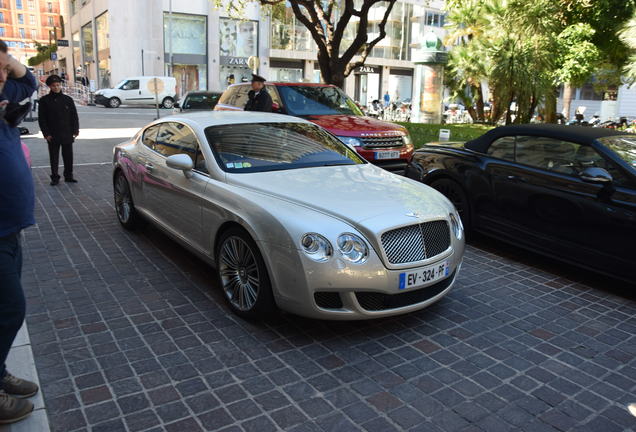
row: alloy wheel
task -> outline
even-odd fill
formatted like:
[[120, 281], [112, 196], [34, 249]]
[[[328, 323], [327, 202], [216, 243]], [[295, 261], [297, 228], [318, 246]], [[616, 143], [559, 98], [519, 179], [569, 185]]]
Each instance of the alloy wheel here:
[[220, 250], [220, 266], [219, 270], [224, 292], [228, 299], [234, 307], [241, 311], [248, 311], [252, 309], [257, 301], [259, 290], [261, 284], [259, 274], [257, 262], [254, 254], [249, 245], [242, 238], [235, 236], [231, 236], [226, 239]]
[[124, 176], [120, 174], [117, 177], [114, 190], [115, 205], [118, 217], [121, 223], [125, 223], [129, 222], [132, 208], [132, 200], [128, 183]]

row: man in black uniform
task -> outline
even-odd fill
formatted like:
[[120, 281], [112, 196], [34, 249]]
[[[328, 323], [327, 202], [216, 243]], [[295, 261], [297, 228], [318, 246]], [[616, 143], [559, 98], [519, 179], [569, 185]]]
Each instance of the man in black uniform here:
[[78, 181], [73, 178], [73, 143], [79, 132], [79, 121], [77, 111], [73, 99], [62, 93], [61, 78], [56, 75], [51, 75], [46, 79], [46, 84], [50, 89], [50, 93], [40, 99], [38, 119], [42, 133], [48, 143], [51, 169], [51, 186], [58, 185], [60, 177], [58, 172], [60, 147], [61, 148], [64, 165], [64, 177], [66, 182], [74, 183]]
[[265, 87], [265, 78], [252, 73], [252, 79], [251, 84], [252, 90], [249, 91], [248, 96], [248, 101], [245, 106], [244, 111], [251, 111], [272, 112], [272, 99]]

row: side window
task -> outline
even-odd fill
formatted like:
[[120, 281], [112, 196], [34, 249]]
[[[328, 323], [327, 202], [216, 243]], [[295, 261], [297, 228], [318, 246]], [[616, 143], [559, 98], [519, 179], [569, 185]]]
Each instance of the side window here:
[[148, 128], [144, 131], [142, 139], [142, 143], [147, 147], [155, 151], [155, 148], [157, 133], [161, 125], [155, 125]]
[[581, 145], [556, 139], [544, 137], [524, 136], [517, 137], [516, 152], [516, 161], [519, 163], [546, 170], [572, 175], [578, 175], [578, 171], [575, 166], [576, 156]]
[[282, 108], [282, 104], [277, 90], [275, 86], [273, 85], [266, 85], [266, 89], [270, 95], [272, 99], [272, 103], [277, 105]]
[[127, 82], [122, 85], [121, 89], [124, 90], [138, 90], [139, 88], [139, 80], [128, 80]]
[[167, 157], [177, 154], [187, 154], [192, 160], [195, 169], [204, 172], [208, 173], [203, 155], [200, 149], [199, 143], [195, 135], [189, 127], [180, 123], [170, 122], [163, 123], [158, 135], [155, 150], [164, 156]]
[[236, 86], [237, 91], [232, 100], [231, 105], [243, 109], [248, 101], [248, 95], [250, 88], [250, 86], [245, 85]]
[[509, 137], [503, 137], [496, 140], [492, 143], [488, 149], [487, 154], [492, 157], [501, 159], [509, 161], [515, 161], [515, 136]]
[[218, 102], [220, 104], [226, 105], [230, 105], [236, 91], [236, 87], [230, 87], [224, 91], [220, 98]]

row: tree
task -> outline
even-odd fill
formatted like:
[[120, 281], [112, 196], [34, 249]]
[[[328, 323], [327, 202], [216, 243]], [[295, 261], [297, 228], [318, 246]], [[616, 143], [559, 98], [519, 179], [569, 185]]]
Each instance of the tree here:
[[631, 52], [631, 54], [624, 68], [625, 75], [632, 84], [636, 82], [636, 11], [632, 17], [619, 32], [619, 39], [628, 47]]
[[[295, 16], [309, 31], [318, 49], [318, 54], [317, 58], [323, 81], [327, 83], [336, 85], [342, 88], [346, 77], [358, 67], [363, 65], [374, 47], [386, 36], [385, 26], [396, 0], [252, 0], [264, 6], [274, 6], [282, 4], [290, 4]], [[369, 38], [368, 30], [369, 24], [369, 13], [373, 7], [384, 8], [378, 26], [379, 31], [375, 37]], [[241, 12], [250, 0], [229, 1], [229, 9], [235, 12]], [[349, 45], [345, 47], [345, 32], [355, 26], [354, 36]], [[213, 0], [217, 6], [221, 6], [223, 0]]]

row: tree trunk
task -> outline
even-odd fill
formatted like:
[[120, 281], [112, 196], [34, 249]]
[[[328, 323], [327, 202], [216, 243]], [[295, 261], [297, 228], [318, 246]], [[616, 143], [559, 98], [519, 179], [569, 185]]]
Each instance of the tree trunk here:
[[570, 115], [571, 105], [574, 95], [574, 89], [570, 83], [564, 84], [563, 101], [563, 108], [562, 112], [565, 117], [566, 121], [570, 119]]
[[553, 91], [548, 91], [546, 95], [545, 102], [545, 106], [544, 113], [545, 117], [544, 121], [547, 123], [552, 123], [552, 124], [556, 123], [557, 103], [556, 89], [553, 89]]
[[485, 122], [484, 105], [484, 99], [483, 90], [480, 82], [477, 86], [477, 97], [476, 104], [477, 116], [477, 120], [480, 122]]

